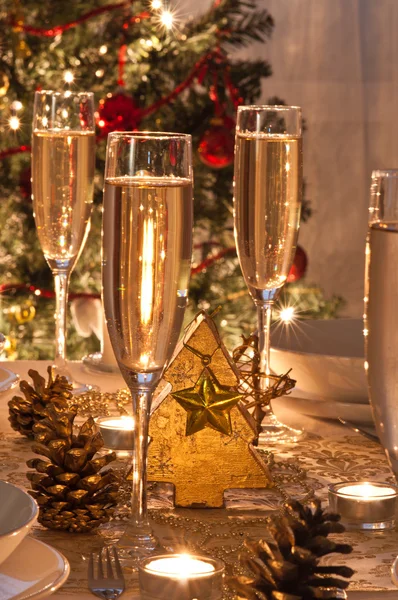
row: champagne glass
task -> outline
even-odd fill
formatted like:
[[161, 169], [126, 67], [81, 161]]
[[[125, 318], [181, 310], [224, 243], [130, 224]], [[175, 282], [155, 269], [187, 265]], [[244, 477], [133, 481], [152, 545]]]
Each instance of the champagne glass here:
[[89, 92], [46, 91], [35, 92], [32, 145], [32, 196], [35, 221], [39, 239], [45, 258], [51, 269], [54, 277], [56, 298], [55, 323], [55, 365], [59, 373], [66, 376], [73, 385], [73, 393], [81, 393], [93, 387], [73, 381], [66, 365], [66, 321], [68, 290], [70, 275], [80, 255], [88, 235], [93, 198], [93, 186], [95, 162], [95, 130], [93, 94]]
[[127, 132], [113, 132], [108, 137], [105, 172], [103, 227], [103, 293], [105, 313], [111, 343], [121, 372], [131, 392], [135, 425], [135, 434], [132, 473], [132, 516], [118, 545], [124, 558], [138, 557], [153, 552], [157, 542], [152, 533], [147, 516], [146, 487], [146, 467], [149, 417], [152, 395], [173, 352], [179, 336], [187, 300], [191, 263], [193, 214], [191, 136], [177, 133]]
[[372, 173], [371, 194], [369, 210], [369, 226], [366, 245], [364, 337], [365, 335], [365, 362], [370, 400], [376, 429], [395, 477], [398, 481], [398, 382], [397, 359], [398, 337], [398, 275], [397, 266], [398, 244], [398, 170], [379, 170]]
[[[302, 189], [302, 142], [301, 109], [297, 107], [281, 106], [240, 106], [237, 113], [234, 179], [234, 228], [238, 256], [245, 281], [257, 309], [260, 359], [258, 385], [259, 394], [269, 386], [270, 364], [270, 331], [272, 307], [287, 278], [294, 257], [299, 229]], [[270, 406], [257, 405], [254, 416], [261, 425], [259, 444], [274, 442], [295, 442], [302, 432], [288, 427], [277, 420]]]

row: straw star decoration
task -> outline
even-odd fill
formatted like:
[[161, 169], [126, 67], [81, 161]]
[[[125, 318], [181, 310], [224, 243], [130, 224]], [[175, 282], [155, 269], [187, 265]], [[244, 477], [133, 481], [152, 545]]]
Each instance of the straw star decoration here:
[[220, 386], [212, 375], [206, 368], [199, 378], [194, 387], [172, 393], [173, 398], [188, 412], [186, 427], [186, 436], [192, 435], [208, 426], [226, 435], [232, 435], [232, 430], [230, 412], [233, 407], [238, 403], [242, 396], [235, 390], [230, 391]]

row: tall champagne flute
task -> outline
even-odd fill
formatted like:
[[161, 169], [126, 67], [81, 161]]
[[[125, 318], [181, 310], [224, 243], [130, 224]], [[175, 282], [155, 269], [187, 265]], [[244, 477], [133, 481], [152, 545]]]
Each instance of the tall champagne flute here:
[[[295, 253], [299, 228], [302, 192], [302, 142], [301, 109], [297, 107], [279, 106], [238, 106], [236, 136], [234, 180], [234, 215], [235, 237], [239, 260], [245, 281], [257, 309], [260, 359], [258, 387], [259, 393], [268, 387], [270, 370], [270, 331], [272, 307], [287, 278]], [[288, 427], [277, 420], [270, 405], [255, 408], [255, 419], [262, 424], [258, 443], [296, 441], [302, 432]]]
[[55, 365], [59, 373], [68, 377], [72, 384], [74, 393], [81, 393], [93, 387], [73, 381], [66, 367], [66, 321], [68, 288], [70, 276], [83, 248], [88, 234], [93, 198], [93, 185], [95, 161], [95, 130], [93, 94], [89, 92], [59, 92], [46, 90], [35, 93], [32, 144], [32, 196], [35, 221], [39, 239], [45, 258], [51, 269], [54, 277], [56, 298], [55, 325]]
[[103, 295], [106, 320], [112, 345], [119, 367], [132, 395], [135, 430], [132, 481], [132, 516], [119, 543], [123, 557], [135, 557], [152, 552], [156, 545], [147, 517], [146, 488], [146, 471], [148, 426], [152, 394], [173, 352], [180, 333], [187, 299], [191, 262], [193, 218], [191, 136], [177, 133], [115, 133], [108, 135], [105, 175], [103, 224]]
[[365, 368], [367, 376], [369, 395], [376, 429], [396, 479], [398, 479], [398, 362], [397, 354], [398, 342], [398, 271], [397, 267], [398, 245], [398, 169], [396, 170], [380, 170], [372, 172], [371, 193], [369, 211], [369, 225], [366, 246], [364, 336], [365, 334]]

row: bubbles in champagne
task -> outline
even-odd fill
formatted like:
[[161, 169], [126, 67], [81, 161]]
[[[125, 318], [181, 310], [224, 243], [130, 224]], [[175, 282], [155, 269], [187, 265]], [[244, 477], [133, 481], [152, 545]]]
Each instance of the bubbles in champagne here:
[[95, 137], [93, 132], [63, 131], [35, 131], [33, 135], [32, 148], [32, 194], [36, 227], [43, 252], [51, 268], [73, 268], [87, 236], [93, 198], [93, 186], [95, 159]]
[[242, 133], [237, 136], [235, 167], [234, 203], [235, 217], [235, 236], [240, 263], [247, 286], [254, 299], [261, 299], [261, 291], [279, 289], [286, 281], [293, 259], [296, 247], [300, 215], [302, 187], [302, 155], [301, 138], [284, 135], [263, 135]]
[[172, 354], [180, 332], [187, 298], [191, 259], [192, 237], [192, 184], [190, 180], [181, 178], [123, 177], [105, 180], [103, 231], [103, 276], [105, 309], [109, 332], [115, 354], [123, 370], [141, 372], [161, 370]]

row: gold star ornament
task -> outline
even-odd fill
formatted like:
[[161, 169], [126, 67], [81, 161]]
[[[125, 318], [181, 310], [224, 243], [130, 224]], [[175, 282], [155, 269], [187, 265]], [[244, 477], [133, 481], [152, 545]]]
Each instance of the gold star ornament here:
[[194, 387], [172, 393], [172, 396], [188, 414], [186, 425], [186, 436], [192, 435], [208, 426], [226, 435], [232, 435], [232, 430], [230, 412], [233, 407], [237, 404], [243, 396], [233, 389], [232, 391], [220, 386], [208, 370], [205, 368]]

